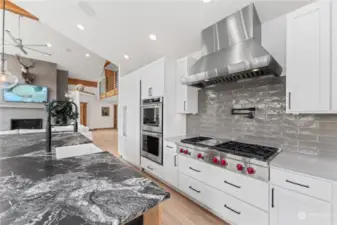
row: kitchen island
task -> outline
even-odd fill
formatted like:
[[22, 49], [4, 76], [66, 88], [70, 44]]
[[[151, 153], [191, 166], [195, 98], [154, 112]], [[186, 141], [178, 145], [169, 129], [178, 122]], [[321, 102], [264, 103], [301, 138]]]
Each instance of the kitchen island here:
[[[55, 156], [55, 147], [88, 143], [88, 139], [77, 134], [53, 134], [52, 153], [46, 153], [44, 134], [33, 134], [0, 136], [0, 225], [15, 224], [49, 224], [72, 225], [107, 224], [111, 225], [130, 224], [156, 225], [160, 223], [158, 204], [169, 198], [169, 194], [128, 165], [106, 152], [68, 158], [57, 160]], [[152, 217], [155, 222], [149, 221]]]

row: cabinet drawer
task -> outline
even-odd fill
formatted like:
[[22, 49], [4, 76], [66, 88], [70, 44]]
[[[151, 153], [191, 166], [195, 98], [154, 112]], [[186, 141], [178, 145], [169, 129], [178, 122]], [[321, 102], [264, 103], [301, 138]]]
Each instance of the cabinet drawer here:
[[167, 150], [174, 152], [176, 152], [177, 148], [175, 143], [166, 141], [164, 141], [164, 149]]
[[210, 174], [207, 177], [206, 183], [224, 192], [256, 206], [263, 210], [268, 211], [269, 205], [269, 199], [268, 195], [269, 191], [268, 183], [258, 180], [217, 167], [215, 166], [209, 165], [209, 170]]
[[216, 214], [224, 220], [235, 224], [246, 225], [268, 225], [268, 214], [262, 210], [261, 210], [230, 196], [215, 189], [203, 183], [181, 173], [179, 175], [179, 187], [181, 191], [195, 200], [199, 202], [204, 206], [208, 207]]
[[160, 164], [155, 163], [148, 159], [143, 157], [141, 157], [141, 167], [147, 172], [156, 176], [160, 178], [162, 178], [163, 174], [163, 166], [159, 165]]
[[224, 219], [235, 224], [246, 225], [268, 225], [268, 213], [261, 210], [241, 201], [226, 194], [222, 192], [216, 190], [212, 193], [218, 197], [212, 203], [212, 207], [217, 214]]
[[207, 179], [208, 181], [210, 175], [215, 176], [215, 174], [211, 174], [209, 169], [210, 167], [210, 165], [202, 162], [200, 162], [194, 159], [192, 159], [179, 155], [179, 172], [189, 176], [197, 180], [207, 183]]
[[302, 193], [311, 196], [328, 201], [331, 201], [332, 195], [332, 186], [329, 182], [313, 178], [303, 175], [301, 175], [286, 171], [273, 168], [271, 168], [271, 175], [270, 179], [271, 183], [282, 187]]
[[268, 211], [269, 198], [268, 195], [269, 192], [268, 183], [235, 173], [222, 168], [201, 162], [183, 156], [179, 156], [179, 171], [187, 175], [233, 196], [256, 206], [266, 211]]
[[214, 199], [218, 197], [213, 193], [214, 189], [210, 187], [205, 184], [194, 179], [181, 173], [179, 173], [179, 189], [184, 193], [208, 208], [212, 209], [213, 203], [216, 199]]

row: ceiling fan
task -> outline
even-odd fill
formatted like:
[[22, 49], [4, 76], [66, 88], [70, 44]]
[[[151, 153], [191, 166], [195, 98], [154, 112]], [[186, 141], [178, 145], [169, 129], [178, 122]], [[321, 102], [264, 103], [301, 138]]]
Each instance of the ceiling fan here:
[[28, 54], [27, 50], [38, 52], [45, 55], [51, 56], [51, 54], [46, 52], [44, 52], [30, 47], [48, 47], [48, 45], [46, 44], [24, 44], [22, 39], [20, 37], [20, 24], [21, 16], [19, 16], [18, 29], [18, 38], [15, 38], [9, 30], [6, 30], [7, 35], [12, 39], [13, 43], [14, 44], [10, 44], [6, 43], [5, 45], [8, 45], [16, 47], [20, 49], [24, 54]]

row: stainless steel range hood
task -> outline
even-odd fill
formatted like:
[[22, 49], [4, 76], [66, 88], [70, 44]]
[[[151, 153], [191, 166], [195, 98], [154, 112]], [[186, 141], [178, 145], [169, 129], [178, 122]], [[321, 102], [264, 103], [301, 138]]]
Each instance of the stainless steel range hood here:
[[278, 63], [261, 45], [261, 24], [253, 3], [228, 17], [209, 27], [202, 31], [202, 49], [203, 55], [191, 68], [188, 76], [182, 78], [180, 83], [201, 88], [215, 84], [259, 76], [268, 75], [280, 76], [282, 72], [282, 68]]

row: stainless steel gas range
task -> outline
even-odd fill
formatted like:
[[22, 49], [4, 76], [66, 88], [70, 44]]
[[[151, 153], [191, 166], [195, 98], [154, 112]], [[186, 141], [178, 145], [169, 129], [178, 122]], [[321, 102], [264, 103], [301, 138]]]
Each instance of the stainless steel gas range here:
[[267, 181], [269, 180], [269, 162], [282, 150], [277, 148], [259, 145], [250, 144], [234, 141], [217, 139], [200, 136], [181, 140], [178, 144], [178, 153], [187, 157], [193, 158], [234, 172], [243, 174], [260, 180]]

